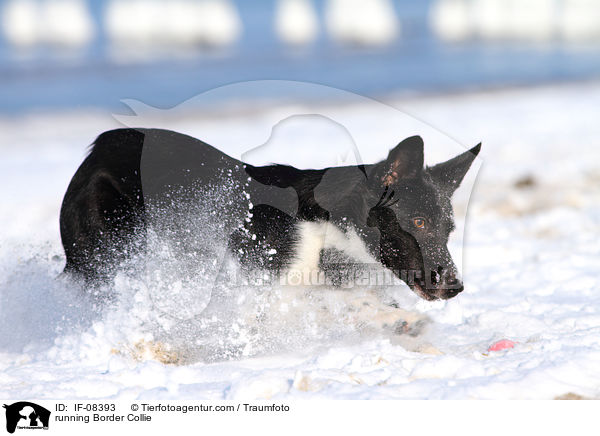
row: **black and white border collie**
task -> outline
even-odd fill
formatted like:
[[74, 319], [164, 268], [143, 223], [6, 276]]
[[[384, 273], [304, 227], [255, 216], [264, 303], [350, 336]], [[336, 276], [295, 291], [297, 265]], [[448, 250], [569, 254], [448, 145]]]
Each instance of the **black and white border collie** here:
[[[105, 132], [96, 139], [89, 154], [72, 178], [63, 201], [60, 217], [61, 236], [67, 259], [65, 273], [91, 283], [108, 280], [128, 257], [145, 249], [142, 236], [153, 222], [151, 210], [184, 210], [202, 202], [208, 188], [221, 187], [226, 194], [221, 196], [214, 214], [224, 230], [229, 253], [236, 256], [242, 265], [275, 271], [308, 270], [321, 268], [326, 254], [333, 251], [359, 262], [373, 261], [391, 271], [421, 297], [428, 300], [453, 298], [464, 289], [447, 247], [448, 239], [454, 227], [451, 199], [480, 150], [480, 145], [444, 163], [424, 169], [423, 142], [418, 135], [405, 139], [390, 151], [386, 160], [373, 164], [305, 170], [283, 165], [254, 166], [232, 158], [213, 147], [192, 137], [168, 130], [124, 128]], [[184, 231], [177, 235], [193, 246], [193, 236]]]

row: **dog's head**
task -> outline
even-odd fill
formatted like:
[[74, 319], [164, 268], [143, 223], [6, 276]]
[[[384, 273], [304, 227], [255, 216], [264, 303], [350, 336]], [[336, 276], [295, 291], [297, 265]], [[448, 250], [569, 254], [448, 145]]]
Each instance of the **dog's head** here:
[[382, 263], [410, 286], [421, 297], [428, 300], [453, 298], [464, 289], [447, 246], [450, 233], [454, 230], [454, 219], [451, 199], [480, 150], [480, 145], [446, 162], [424, 169], [423, 140], [416, 135], [403, 141], [390, 151], [387, 159], [373, 166], [369, 172], [369, 190], [377, 204], [369, 210], [367, 224], [378, 229], [380, 234], [379, 249]]

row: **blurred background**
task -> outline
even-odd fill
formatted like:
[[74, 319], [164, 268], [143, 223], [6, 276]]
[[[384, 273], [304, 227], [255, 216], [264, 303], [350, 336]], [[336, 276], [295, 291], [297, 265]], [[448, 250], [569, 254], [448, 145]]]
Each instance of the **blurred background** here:
[[0, 0], [0, 113], [15, 114], [42, 109], [96, 107], [119, 111], [121, 99], [132, 98], [160, 108], [170, 107], [207, 90], [238, 81], [280, 79], [315, 82], [370, 96], [432, 93], [593, 79], [600, 75], [600, 0], [165, 0]]

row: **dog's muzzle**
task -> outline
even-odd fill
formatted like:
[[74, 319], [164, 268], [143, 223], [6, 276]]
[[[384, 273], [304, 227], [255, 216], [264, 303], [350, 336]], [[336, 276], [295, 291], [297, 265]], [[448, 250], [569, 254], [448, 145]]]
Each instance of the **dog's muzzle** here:
[[425, 274], [425, 280], [417, 281], [409, 285], [420, 297], [430, 301], [441, 299], [449, 299], [454, 297], [464, 290], [463, 282], [458, 277], [455, 268], [445, 269], [438, 267], [438, 269], [430, 272], [430, 274]]

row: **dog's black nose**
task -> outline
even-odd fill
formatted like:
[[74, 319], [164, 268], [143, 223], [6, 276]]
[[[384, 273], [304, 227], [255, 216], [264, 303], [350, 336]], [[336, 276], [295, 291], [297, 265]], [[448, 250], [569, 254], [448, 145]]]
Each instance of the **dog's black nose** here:
[[457, 273], [455, 267], [447, 268], [441, 267], [443, 266], [438, 266], [436, 270], [432, 270], [430, 276], [431, 284], [435, 287], [460, 287], [461, 285], [460, 279], [458, 278]]
[[433, 287], [436, 289], [435, 294], [438, 298], [445, 299], [449, 299], [454, 297], [464, 290], [464, 287], [456, 272], [455, 268], [443, 269], [442, 267], [438, 267], [437, 271], [432, 271], [432, 275], [431, 279]]
[[444, 270], [441, 274], [441, 283], [449, 287], [462, 287], [462, 284], [456, 272], [455, 268], [451, 268]]

